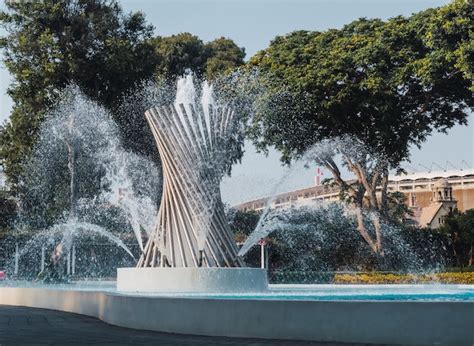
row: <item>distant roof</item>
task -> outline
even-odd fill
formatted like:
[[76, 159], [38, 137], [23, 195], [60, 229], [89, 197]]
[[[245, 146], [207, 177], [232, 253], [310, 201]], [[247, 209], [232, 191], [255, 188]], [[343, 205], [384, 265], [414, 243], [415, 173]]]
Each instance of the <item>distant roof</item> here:
[[442, 171], [431, 171], [417, 172], [400, 175], [391, 175], [389, 178], [390, 181], [417, 180], [418, 179], [437, 179], [455, 177], [461, 177], [470, 175], [474, 175], [474, 169], [469, 168], [469, 169], [448, 170]]
[[433, 203], [428, 206], [424, 208], [422, 208], [420, 218], [419, 216], [418, 222], [421, 227], [426, 227], [430, 225], [430, 224], [433, 220], [438, 212], [441, 208], [443, 204], [441, 203]]

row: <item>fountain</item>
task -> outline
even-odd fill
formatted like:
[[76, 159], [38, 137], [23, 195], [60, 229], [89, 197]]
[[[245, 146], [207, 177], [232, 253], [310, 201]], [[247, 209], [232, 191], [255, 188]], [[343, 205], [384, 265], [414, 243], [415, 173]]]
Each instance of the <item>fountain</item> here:
[[[471, 285], [389, 285], [267, 284], [266, 270], [245, 267], [225, 218], [219, 188], [221, 178], [228, 169], [233, 136], [238, 132], [238, 109], [218, 104], [213, 100], [211, 87], [204, 82], [201, 103], [197, 102], [192, 77], [179, 79], [175, 104], [158, 102], [145, 113], [163, 163], [163, 191], [159, 210], [155, 212], [151, 196], [158, 195], [158, 170], [156, 166], [123, 149], [106, 112], [99, 107], [80, 100], [72, 109], [81, 115], [68, 122], [72, 118], [63, 118], [42, 135], [48, 139], [31, 167], [31, 192], [28, 200], [36, 202], [39, 197], [52, 199], [63, 194], [69, 202], [66, 214], [41, 229], [25, 247], [24, 252], [35, 246], [56, 244], [59, 236], [62, 251], [70, 246], [77, 235], [103, 235], [126, 252], [128, 248], [120, 239], [98, 225], [91, 212], [111, 207], [119, 208], [128, 222], [126, 228], [135, 234], [140, 255], [136, 268], [119, 268], [117, 281], [72, 281], [61, 283], [7, 280], [0, 283], [0, 304], [53, 309], [93, 316], [113, 325], [171, 333], [217, 336], [314, 341], [337, 343], [404, 344], [472, 344], [474, 289]], [[323, 220], [341, 222], [340, 214], [351, 213], [328, 205], [318, 210], [294, 210], [280, 213], [267, 209], [254, 232], [240, 252], [244, 254], [256, 240], [283, 226], [298, 236], [293, 249], [297, 257], [302, 258], [301, 245], [317, 245], [326, 243]], [[81, 183], [92, 185], [91, 180], [82, 172], [98, 168], [103, 172], [99, 195], [81, 197], [76, 194]], [[64, 186], [54, 185], [56, 172], [68, 172], [72, 179]], [[55, 157], [48, 148], [57, 151], [61, 147], [62, 169], [52, 169]], [[78, 143], [71, 138], [84, 138], [82, 155], [75, 155]], [[39, 208], [30, 210], [41, 222], [43, 207], [39, 202]], [[316, 231], [303, 222], [308, 218], [320, 224]], [[134, 179], [142, 182], [141, 193], [135, 190]], [[34, 172], [35, 166], [48, 167], [45, 172]], [[305, 232], [311, 232], [318, 239], [305, 239]], [[46, 180], [47, 189], [34, 189]], [[65, 142], [70, 144], [69, 156], [65, 155]], [[300, 260], [294, 260], [295, 267], [302, 268]], [[144, 232], [148, 241], [140, 243]]]
[[[201, 105], [194, 104], [194, 87], [192, 76], [188, 75], [185, 79], [179, 80], [176, 104], [151, 108], [145, 114], [158, 148], [163, 166], [163, 193], [154, 233], [149, 238], [136, 268], [118, 268], [117, 289], [121, 291], [156, 292], [231, 292], [260, 291], [268, 288], [265, 269], [243, 268], [243, 260], [237, 255], [238, 250], [228, 225], [220, 195], [219, 184], [224, 174], [228, 141], [236, 125], [233, 109], [223, 106], [213, 106], [211, 89], [205, 84]], [[180, 98], [184, 98], [189, 103], [179, 103]]]
[[[75, 274], [75, 262], [84, 268], [94, 254], [93, 249], [83, 249], [82, 253], [89, 252], [88, 256], [77, 256], [81, 251], [75, 245], [80, 242], [100, 241], [115, 254], [115, 248], [123, 250], [122, 254], [136, 262], [135, 256], [121, 238], [132, 238], [128, 230], [133, 230], [138, 247], [143, 250], [142, 233], [151, 232], [155, 210], [155, 196], [159, 190], [153, 187], [159, 179], [159, 171], [151, 161], [125, 150], [121, 144], [118, 134], [118, 129], [111, 116], [104, 108], [89, 99], [74, 85], [69, 85], [62, 93], [60, 101], [48, 114], [40, 130], [39, 137], [31, 158], [25, 162], [24, 173], [21, 177], [20, 212], [16, 227], [20, 231], [24, 229], [32, 235], [17, 251], [8, 268], [9, 273], [18, 273], [18, 260], [27, 265], [21, 276], [43, 281], [55, 276], [64, 283], [68, 280], [67, 275]], [[118, 261], [127, 263], [131, 260], [122, 257]]]

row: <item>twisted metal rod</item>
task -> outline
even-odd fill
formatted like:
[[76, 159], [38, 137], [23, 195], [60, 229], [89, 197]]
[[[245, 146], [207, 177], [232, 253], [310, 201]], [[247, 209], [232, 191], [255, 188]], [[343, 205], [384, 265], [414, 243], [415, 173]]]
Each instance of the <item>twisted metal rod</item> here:
[[214, 108], [210, 106], [206, 114], [202, 108], [196, 110], [194, 106], [181, 104], [177, 107], [171, 105], [151, 108], [145, 114], [158, 148], [162, 162], [163, 172], [163, 193], [154, 233], [149, 239], [136, 267], [170, 266], [175, 267], [236, 267], [244, 265], [242, 261], [237, 255], [238, 250], [226, 220], [220, 194], [219, 185], [223, 175], [227, 142], [233, 128], [234, 112], [229, 108]]

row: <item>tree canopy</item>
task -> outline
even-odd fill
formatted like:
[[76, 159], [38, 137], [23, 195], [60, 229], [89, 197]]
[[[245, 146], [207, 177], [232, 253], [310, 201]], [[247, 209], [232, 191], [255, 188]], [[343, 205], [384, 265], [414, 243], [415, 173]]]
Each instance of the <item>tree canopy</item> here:
[[7, 35], [1, 38], [0, 45], [4, 53], [4, 62], [14, 80], [7, 92], [13, 101], [13, 109], [9, 119], [0, 131], [0, 159], [4, 164], [6, 173], [15, 191], [23, 165], [30, 155], [46, 113], [57, 103], [62, 90], [71, 83], [77, 85], [86, 96], [111, 110], [127, 149], [156, 158], [156, 148], [140, 105], [150, 106], [147, 102], [137, 101], [137, 106], [123, 107], [123, 96], [136, 93], [143, 85], [143, 81], [155, 79], [173, 81], [188, 69], [194, 70], [198, 76], [213, 79], [235, 67], [243, 64], [244, 49], [237, 46], [232, 40], [222, 37], [204, 44], [198, 37], [186, 33], [165, 37], [154, 36], [154, 27], [146, 22], [144, 14], [140, 12], [124, 13], [116, 0], [70, 0], [58, 1], [6, 2], [6, 11], [0, 13], [0, 24], [6, 29]]
[[15, 80], [7, 91], [13, 102], [13, 109], [10, 118], [0, 136], [0, 158], [5, 161], [6, 172], [11, 182], [15, 183], [21, 169], [21, 163], [30, 153], [40, 125], [48, 108], [54, 104], [61, 90], [73, 80], [88, 96], [110, 107], [122, 93], [134, 85], [137, 81], [151, 76], [155, 68], [157, 60], [149, 40], [153, 32], [153, 27], [146, 23], [143, 13], [138, 12], [125, 14], [115, 1], [97, 0], [90, 1], [74, 0], [75, 1], [6, 2], [7, 12], [0, 12], [0, 22], [9, 34], [1, 40], [5, 65]]
[[473, 87], [472, 76], [472, 28], [474, 8], [470, 1], [455, 1], [447, 6], [418, 13], [409, 18], [397, 17], [384, 22], [378, 19], [359, 19], [338, 30], [333, 29], [322, 32], [299, 31], [275, 38], [268, 48], [258, 53], [251, 59], [251, 63], [259, 67], [267, 85], [276, 96], [270, 99], [268, 105], [256, 120], [255, 136], [260, 147], [272, 145], [281, 151], [283, 160], [288, 162], [301, 155], [315, 143], [322, 139], [346, 135], [355, 136], [375, 152], [384, 155], [393, 167], [409, 157], [410, 145], [420, 145], [433, 130], [445, 131], [456, 124], [466, 124], [467, 115], [474, 104], [472, 96]]
[[222, 73], [226, 73], [239, 66], [244, 64], [245, 50], [239, 47], [230, 39], [222, 37], [209, 42], [205, 43], [198, 37], [189, 33], [182, 33], [166, 37], [158, 37], [154, 39], [156, 53], [161, 60], [157, 67], [157, 75], [173, 80], [178, 76], [184, 75], [187, 69], [192, 70], [197, 76], [212, 80]]
[[8, 194], [3, 191], [0, 191], [0, 229], [2, 229], [13, 226], [13, 222], [16, 215], [16, 211], [17, 207], [15, 201], [9, 198]]
[[474, 209], [470, 209], [463, 213], [458, 212], [454, 212], [445, 219], [443, 224], [439, 231], [448, 235], [450, 239], [450, 249], [455, 259], [457, 266], [462, 267], [466, 265], [472, 266], [474, 263]]
[[[282, 160], [287, 163], [302, 156], [315, 146], [319, 146], [311, 157], [332, 172], [335, 183], [348, 192], [352, 200], [359, 208], [366, 207], [388, 217], [388, 197], [387, 188], [389, 169], [398, 169], [402, 161], [409, 160], [411, 146], [420, 146], [433, 131], [445, 132], [456, 124], [466, 124], [468, 114], [474, 108], [472, 72], [473, 63], [472, 30], [474, 7], [473, 2], [457, 0], [446, 6], [421, 12], [408, 18], [396, 17], [386, 21], [362, 18], [343, 27], [322, 32], [299, 31], [275, 38], [268, 48], [253, 56], [250, 63], [260, 68], [261, 80], [268, 88], [266, 99], [255, 118], [251, 136], [260, 150], [272, 145], [280, 151]], [[374, 251], [382, 253], [378, 217], [374, 218], [377, 240], [372, 240], [366, 229], [360, 214], [358, 229]], [[342, 156], [343, 164], [356, 176], [356, 183], [349, 185], [344, 182], [335, 159]], [[380, 186], [381, 198], [376, 197]]]
[[122, 131], [122, 138], [126, 145], [135, 152], [157, 158], [156, 144], [143, 114], [152, 106], [159, 104], [168, 104], [174, 101], [176, 86], [176, 79], [184, 75], [189, 71], [201, 82], [205, 79], [214, 83], [221, 82], [231, 71], [244, 63], [243, 59], [245, 55], [244, 49], [239, 47], [230, 39], [222, 37], [210, 42], [205, 43], [198, 37], [189, 33], [183, 33], [166, 37], [156, 37], [152, 39], [154, 49], [154, 53], [159, 61], [154, 72], [154, 80], [147, 80], [140, 83], [125, 96], [123, 102], [115, 112]]

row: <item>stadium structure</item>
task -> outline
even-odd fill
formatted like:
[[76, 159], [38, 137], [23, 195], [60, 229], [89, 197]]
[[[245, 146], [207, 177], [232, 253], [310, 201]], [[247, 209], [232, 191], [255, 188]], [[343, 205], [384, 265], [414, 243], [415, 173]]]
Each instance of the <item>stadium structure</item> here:
[[[414, 215], [409, 221], [420, 227], [438, 228], [450, 210], [457, 209], [462, 212], [474, 208], [474, 169], [463, 169], [419, 172], [390, 176], [388, 188], [389, 192], [394, 192], [398, 191], [405, 194], [408, 205], [412, 210]], [[319, 184], [314, 186], [279, 194], [271, 198], [267, 197], [248, 201], [234, 206], [236, 210], [250, 211], [248, 210], [261, 211], [268, 205], [275, 209], [314, 204], [321, 201], [339, 201], [339, 191], [338, 187]]]

